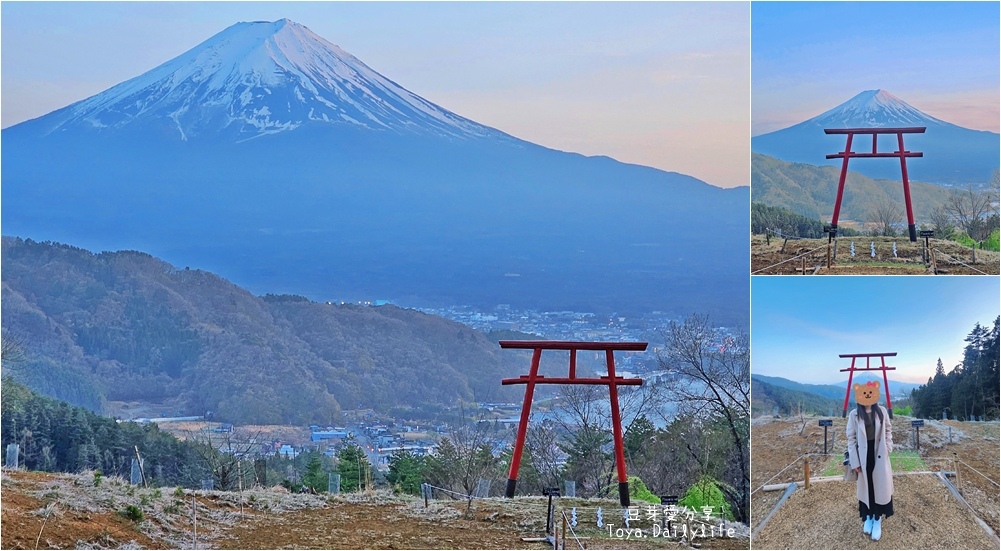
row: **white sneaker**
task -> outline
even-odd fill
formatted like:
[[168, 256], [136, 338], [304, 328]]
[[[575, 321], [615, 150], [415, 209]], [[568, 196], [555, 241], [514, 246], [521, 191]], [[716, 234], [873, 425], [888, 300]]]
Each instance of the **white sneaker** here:
[[878, 541], [881, 537], [881, 519], [875, 519], [872, 524], [871, 536], [873, 541]]
[[873, 527], [873, 517], [870, 515], [868, 515], [865, 520], [863, 526], [863, 534], [871, 534]]

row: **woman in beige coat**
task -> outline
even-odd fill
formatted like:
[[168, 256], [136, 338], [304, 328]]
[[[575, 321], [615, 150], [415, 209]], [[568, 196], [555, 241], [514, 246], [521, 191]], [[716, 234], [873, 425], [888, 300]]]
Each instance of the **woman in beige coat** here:
[[858, 474], [856, 495], [859, 502], [859, 514], [863, 521], [863, 533], [871, 535], [872, 540], [879, 540], [882, 532], [882, 519], [893, 514], [892, 496], [894, 488], [889, 454], [893, 447], [891, 425], [887, 410], [877, 403], [879, 396], [879, 383], [863, 385], [855, 384], [858, 407], [850, 412], [846, 428], [850, 466]]

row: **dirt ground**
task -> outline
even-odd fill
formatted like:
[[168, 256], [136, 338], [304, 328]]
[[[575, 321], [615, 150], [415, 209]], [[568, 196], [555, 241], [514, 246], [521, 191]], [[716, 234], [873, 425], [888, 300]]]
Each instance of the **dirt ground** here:
[[[778, 275], [803, 275], [804, 258], [807, 275], [913, 275], [932, 274], [931, 268], [922, 259], [923, 238], [912, 244], [907, 238], [863, 237], [850, 238], [842, 237], [837, 239], [837, 250], [832, 261], [832, 268], [827, 268], [827, 238], [792, 240], [786, 242], [781, 238], [772, 237], [769, 244], [763, 235], [752, 235], [751, 240], [751, 272], [755, 274]], [[940, 252], [936, 254], [937, 273], [944, 275], [962, 275], [1001, 274], [1000, 253], [991, 251], [977, 251], [977, 261], [972, 262], [970, 249], [951, 241], [931, 239], [930, 246]], [[871, 257], [870, 243], [874, 243], [876, 248], [876, 258]], [[855, 257], [850, 256], [851, 242], [855, 243]], [[897, 248], [897, 255], [893, 255], [894, 242]], [[804, 255], [802, 259], [789, 260], [800, 255]]]
[[[464, 502], [431, 501], [427, 508], [419, 499], [380, 492], [323, 496], [292, 494], [280, 488], [256, 488], [242, 492], [199, 491], [132, 487], [119, 478], [105, 478], [96, 486], [94, 473], [58, 474], [6, 471], [2, 472], [0, 546], [4, 549], [34, 549], [36, 538], [42, 548], [271, 549], [552, 549], [550, 544], [536, 540], [545, 534], [545, 498], [489, 499], [476, 501], [467, 519]], [[558, 500], [558, 512], [577, 506], [581, 519], [575, 531], [586, 549], [748, 549], [748, 527], [737, 524], [736, 537], [696, 538], [692, 542], [676, 537], [652, 537], [652, 523], [645, 518], [631, 524], [645, 530], [643, 539], [626, 539], [608, 534], [607, 523], [621, 524], [622, 509], [613, 500]], [[142, 510], [144, 518], [131, 520], [124, 514], [130, 505]], [[593, 518], [598, 507], [604, 508], [605, 528], [598, 528]], [[576, 548], [577, 541], [570, 539], [568, 548]]]
[[[918, 449], [910, 418], [897, 415], [894, 419], [893, 429], [895, 454], [918, 457], [890, 458], [895, 473], [906, 471], [958, 471], [958, 477], [949, 478], [979, 517], [998, 533], [998, 514], [1001, 501], [997, 484], [1001, 467], [999, 456], [999, 424], [925, 420]], [[810, 453], [811, 477], [844, 473], [840, 463], [846, 444], [844, 419], [835, 416], [828, 432], [830, 456], [822, 456], [824, 433], [818, 417], [776, 419], [759, 418], [752, 421], [752, 487], [804, 480], [803, 456]], [[894, 500], [897, 513], [886, 526], [907, 526], [915, 539], [880, 541], [879, 548], [925, 548], [998, 548], [989, 540], [985, 543], [970, 536], [938, 534], [937, 528], [924, 526], [925, 520], [931, 519], [930, 524], [952, 526], [953, 531], [979, 536], [986, 533], [975, 522], [967, 507], [955, 500], [942, 483], [932, 475], [899, 475], [895, 480], [896, 494]], [[842, 539], [854, 535], [842, 525], [828, 526], [817, 519], [804, 518], [806, 511], [824, 511], [844, 509], [857, 517], [852, 485], [839, 482], [825, 482], [811, 484], [810, 497], [800, 487], [754, 539], [753, 548], [864, 548], [865, 540]], [[781, 498], [782, 491], [768, 492], [756, 489], [751, 498], [752, 526], [757, 527]], [[830, 533], [811, 531], [820, 522]], [[949, 519], [960, 524], [943, 524], [942, 519]]]
[[949, 495], [944, 485], [934, 474], [895, 476], [894, 515], [883, 521], [883, 534], [880, 541], [874, 542], [862, 532], [862, 524], [859, 518], [854, 484], [841, 482], [824, 482], [812, 484], [809, 490], [798, 488], [781, 507], [778, 512], [754, 538], [753, 549], [997, 549], [997, 545], [975, 521], [972, 513]]
[[[147, 548], [161, 548], [146, 535], [136, 530], [132, 522], [114, 513], [85, 510], [73, 510], [57, 504], [58, 486], [50, 484], [51, 476], [40, 473], [18, 473], [15, 479], [9, 480], [5, 475], [3, 487], [0, 491], [0, 546], [4, 549], [50, 549], [88, 547], [95, 548], [116, 548], [124, 545], [141, 546]], [[24, 492], [21, 488], [32, 488], [34, 494], [42, 493], [39, 498]]]

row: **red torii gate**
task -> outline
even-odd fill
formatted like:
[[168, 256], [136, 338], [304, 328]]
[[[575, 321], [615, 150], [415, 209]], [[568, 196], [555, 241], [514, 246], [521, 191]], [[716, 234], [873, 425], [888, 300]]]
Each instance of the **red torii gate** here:
[[[878, 370], [883, 372], [885, 393], [888, 413], [892, 420], [893, 414], [888, 382], [887, 371], [896, 369], [896, 367], [888, 367], [885, 361], [885, 357], [892, 357], [897, 355], [896, 351], [890, 353], [841, 354], [840, 353], [839, 358], [851, 358], [851, 366], [845, 369], [841, 369], [840, 372], [848, 372], [849, 374], [843, 410], [843, 418], [847, 416], [848, 406], [852, 385], [852, 379], [855, 371], [865, 371]], [[866, 368], [856, 367], [856, 359], [866, 357]], [[870, 367], [870, 358], [879, 357], [881, 365], [876, 367]]]
[[[824, 129], [825, 134], [847, 134], [846, 150], [838, 153], [826, 155], [826, 159], [843, 158], [834, 210], [831, 221], [831, 227], [832, 235], [836, 235], [837, 226], [849, 161], [850, 158], [887, 158], [898, 157], [900, 161], [905, 204], [908, 223], [909, 238], [911, 242], [916, 242], [917, 238], [915, 222], [911, 202], [908, 174], [906, 164], [906, 157], [924, 157], [922, 152], [911, 152], [904, 149], [903, 134], [924, 133], [927, 127], [902, 127], [900, 128], [868, 128]], [[879, 134], [897, 134], [898, 151], [893, 152], [877, 152], [877, 139]], [[872, 147], [871, 152], [852, 152], [852, 146], [853, 138], [855, 134], [872, 135]]]
[[[644, 382], [639, 378], [624, 378], [615, 374], [614, 351], [646, 351], [648, 342], [620, 342], [616, 343], [577, 341], [499, 341], [501, 349], [529, 349], [534, 350], [529, 374], [514, 378], [502, 380], [502, 385], [525, 384], [526, 388], [524, 400], [513, 452], [505, 494], [509, 498], [514, 497], [519, 467], [524, 445], [534, 391], [536, 384], [565, 384], [604, 385], [609, 387], [613, 434], [620, 502], [625, 507], [630, 504], [622, 433], [617, 386], [640, 386]], [[608, 375], [595, 378], [578, 378], [576, 372], [576, 354], [577, 350], [605, 351]], [[546, 377], [538, 375], [538, 371], [542, 350], [569, 350], [569, 377]]]

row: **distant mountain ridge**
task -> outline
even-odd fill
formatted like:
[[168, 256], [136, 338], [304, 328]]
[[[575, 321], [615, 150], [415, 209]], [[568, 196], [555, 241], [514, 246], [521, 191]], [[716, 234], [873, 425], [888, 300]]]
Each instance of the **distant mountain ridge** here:
[[[824, 135], [824, 128], [897, 127], [927, 127], [926, 133], [904, 135], [905, 147], [910, 151], [921, 151], [925, 157], [907, 159], [909, 177], [913, 180], [941, 185], [962, 185], [988, 182], [993, 170], [998, 168], [1001, 137], [998, 133], [967, 129], [926, 114], [886, 91], [877, 89], [864, 91], [845, 102], [817, 116], [787, 128], [752, 137], [752, 151], [789, 162], [840, 167], [841, 159], [826, 160], [825, 155], [844, 151], [846, 139], [841, 135]], [[896, 159], [853, 159], [849, 165], [850, 169], [872, 178], [900, 180], [900, 164]], [[879, 140], [879, 151], [897, 151], [896, 136], [882, 136]], [[871, 149], [871, 137], [861, 137], [853, 142], [853, 151]]]
[[751, 407], [753, 416], [790, 415], [804, 414], [827, 415], [833, 416], [840, 411], [840, 405], [838, 400], [805, 390], [801, 390], [796, 387], [783, 384], [784, 379], [775, 382], [775, 378], [752, 375]]
[[401, 304], [428, 306], [459, 304], [612, 312], [707, 311], [723, 324], [746, 320], [748, 251], [735, 236], [748, 228], [748, 188], [719, 189], [690, 176], [548, 149], [474, 122], [424, 100], [298, 24], [283, 21], [236, 24], [175, 59], [93, 97], [2, 131], [3, 220], [5, 234], [77, 244], [95, 250], [145, 250], [174, 264], [199, 266], [220, 274], [255, 293], [294, 293], [318, 300], [390, 298]]
[[[833, 399], [838, 399], [842, 404], [847, 390], [847, 376], [840, 384], [816, 384], [800, 383], [786, 378], [754, 374], [751, 381], [758, 380], [779, 387]], [[910, 391], [921, 386], [917, 384], [899, 382], [890, 378], [888, 381], [892, 397], [909, 395]], [[881, 376], [862, 373], [853, 377], [853, 383], [863, 383], [871, 381], [876, 381], [880, 383], [882, 388], [883, 380]], [[850, 401], [854, 401], [854, 397], [849, 395]]]
[[445, 407], [465, 400], [501, 401], [506, 395], [499, 380], [523, 369], [524, 357], [503, 352], [483, 334], [459, 323], [393, 306], [370, 307], [333, 305], [274, 297], [257, 297], [209, 272], [176, 268], [147, 254], [131, 251], [92, 253], [75, 247], [3, 237], [2, 320], [5, 336], [16, 336], [24, 361], [4, 363], [4, 374], [42, 393], [99, 411], [104, 400], [170, 402], [189, 416], [212, 412], [215, 419], [241, 423], [284, 424], [333, 423], [341, 409], [370, 408], [385, 412], [395, 407]]

